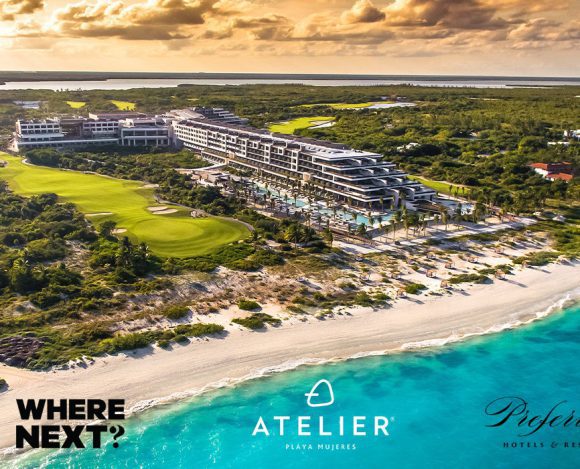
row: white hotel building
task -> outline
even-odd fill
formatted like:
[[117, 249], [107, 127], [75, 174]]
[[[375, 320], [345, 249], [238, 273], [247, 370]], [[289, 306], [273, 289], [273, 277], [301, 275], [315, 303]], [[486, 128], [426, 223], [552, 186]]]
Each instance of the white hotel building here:
[[397, 168], [394, 163], [382, 161], [382, 155], [353, 149], [345, 145], [281, 134], [204, 119], [191, 119], [172, 123], [175, 144], [198, 152], [205, 159], [267, 174], [289, 184], [297, 180], [315, 185], [336, 200], [367, 209], [382, 209], [397, 205], [401, 196], [410, 201], [432, 200], [436, 192], [407, 178], [407, 174]]
[[105, 118], [94, 115], [88, 118], [80, 117], [59, 117], [50, 119], [34, 120], [17, 120], [13, 146], [16, 151], [25, 151], [37, 148], [54, 148], [59, 149], [109, 145], [138, 146], [170, 146], [169, 124], [161, 118], [150, 118], [137, 113], [129, 118], [129, 113], [116, 115], [110, 114]]
[[435, 191], [409, 179], [406, 173], [398, 169], [394, 163], [383, 161], [380, 154], [356, 150], [341, 144], [281, 134], [243, 126], [246, 121], [225, 110], [217, 108], [193, 108], [171, 111], [161, 116], [149, 117], [135, 113], [92, 114], [87, 118], [60, 118], [17, 122], [14, 143], [17, 152], [42, 147], [65, 148], [98, 145], [149, 146], [171, 146], [190, 149], [209, 161], [266, 174], [289, 186], [298, 181], [316, 186], [334, 200], [369, 210], [383, 210], [391, 206], [397, 206], [401, 198], [414, 202], [434, 200]]

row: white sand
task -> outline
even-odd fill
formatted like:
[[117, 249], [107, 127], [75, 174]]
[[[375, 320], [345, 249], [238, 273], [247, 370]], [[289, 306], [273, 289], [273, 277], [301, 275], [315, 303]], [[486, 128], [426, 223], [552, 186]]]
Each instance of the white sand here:
[[156, 212], [165, 210], [169, 207], [165, 206], [151, 206], [146, 208], [148, 209], [147, 210], [151, 212]]
[[100, 212], [98, 213], [91, 213], [84, 215], [88, 217], [104, 216], [108, 215], [112, 215], [112, 212]]
[[165, 210], [161, 210], [153, 211], [153, 214], [158, 215], [169, 214], [178, 212], [177, 211], [177, 209], [163, 209]]
[[353, 309], [352, 315], [318, 322], [291, 322], [285, 326], [261, 332], [234, 330], [224, 339], [195, 340], [187, 346], [175, 346], [169, 351], [156, 348], [139, 352], [101, 358], [87, 368], [53, 372], [35, 372], [4, 366], [0, 367], [0, 375], [8, 381], [10, 389], [0, 395], [0, 447], [14, 445], [14, 428], [19, 422], [15, 398], [126, 398], [128, 409], [138, 403], [140, 408], [160, 399], [182, 397], [227, 384], [231, 384], [276, 370], [289, 369], [301, 363], [318, 363], [327, 360], [392, 352], [412, 347], [443, 344], [469, 335], [496, 331], [532, 320], [571, 291], [578, 295], [580, 264], [570, 265], [553, 264], [549, 266], [521, 271], [504, 281], [496, 280], [493, 285], [478, 285], [452, 296], [430, 297], [421, 296], [399, 300], [393, 308], [375, 311], [365, 308]]
[[126, 232], [127, 230], [123, 228], [117, 228], [119, 229], [115, 229], [111, 232], [114, 234], [121, 234]]

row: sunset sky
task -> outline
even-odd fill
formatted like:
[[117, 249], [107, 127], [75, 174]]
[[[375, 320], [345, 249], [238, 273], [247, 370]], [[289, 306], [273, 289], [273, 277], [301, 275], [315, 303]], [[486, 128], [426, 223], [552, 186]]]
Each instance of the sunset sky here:
[[0, 0], [0, 68], [4, 70], [56, 70], [230, 72], [510, 75], [580, 76], [580, 0], [193, 0]]

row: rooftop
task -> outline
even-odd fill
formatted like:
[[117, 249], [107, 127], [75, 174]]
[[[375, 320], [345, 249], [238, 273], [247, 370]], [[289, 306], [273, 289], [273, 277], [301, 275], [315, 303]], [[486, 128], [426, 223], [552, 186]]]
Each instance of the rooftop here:
[[365, 157], [377, 158], [382, 155], [353, 149], [344, 144], [337, 143], [297, 136], [275, 133], [251, 127], [234, 124], [218, 122], [213, 122], [203, 119], [188, 119], [179, 123], [183, 125], [199, 125], [211, 127], [230, 129], [235, 132], [242, 132], [250, 135], [262, 140], [271, 140], [272, 144], [276, 142], [282, 142], [286, 146], [293, 143], [299, 145], [305, 150], [318, 156], [330, 158], [347, 158], [352, 157], [356, 158]]

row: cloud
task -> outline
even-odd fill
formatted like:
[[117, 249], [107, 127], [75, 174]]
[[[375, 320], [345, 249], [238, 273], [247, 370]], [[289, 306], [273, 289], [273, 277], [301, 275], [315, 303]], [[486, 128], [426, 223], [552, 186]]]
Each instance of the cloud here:
[[44, 0], [2, 0], [0, 3], [0, 21], [14, 21], [18, 15], [25, 15], [33, 13], [44, 8]]
[[343, 12], [341, 18], [344, 23], [372, 23], [384, 20], [385, 18], [385, 13], [377, 8], [370, 0], [358, 0], [352, 7], [350, 10]]
[[504, 19], [496, 17], [498, 8], [489, 3], [478, 0], [401, 0], [392, 4], [385, 9], [387, 23], [394, 26], [419, 27], [442, 27], [456, 29], [495, 29], [507, 27], [509, 23]]
[[16, 11], [31, 11], [35, 14], [18, 18], [0, 34], [10, 38], [51, 38], [98, 47], [95, 38], [109, 38], [121, 49], [139, 46], [121, 45], [121, 41], [164, 41], [159, 47], [171, 51], [190, 51], [193, 55], [213, 50], [215, 55], [231, 56], [240, 50], [247, 50], [249, 54], [281, 56], [318, 55], [406, 57], [430, 56], [497, 49], [527, 49], [556, 46], [562, 50], [570, 48], [578, 40], [579, 28], [571, 16], [580, 0], [287, 0], [283, 3], [273, 0], [71, 0], [64, 5], [47, 12], [13, 5], [43, 3], [39, 1], [0, 0], [1, 12], [6, 13], [6, 5], [12, 5], [11, 16]]
[[121, 1], [100, 0], [93, 2], [82, 0], [81, 2], [68, 5], [55, 11], [52, 18], [52, 29], [63, 36], [72, 37], [117, 37], [130, 40], [159, 40], [182, 39], [192, 36], [187, 32], [182, 32], [183, 27], [188, 26], [203, 25], [208, 15], [218, 16], [233, 13], [232, 3], [215, 0], [148, 0], [147, 2], [127, 5]]

